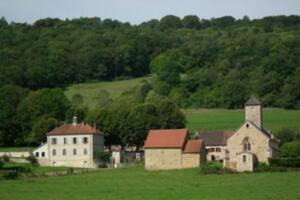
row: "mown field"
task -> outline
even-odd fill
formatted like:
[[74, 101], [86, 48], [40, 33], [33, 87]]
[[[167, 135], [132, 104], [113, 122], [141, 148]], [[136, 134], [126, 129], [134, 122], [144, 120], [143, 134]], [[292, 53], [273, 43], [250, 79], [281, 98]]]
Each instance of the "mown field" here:
[[[184, 111], [187, 121], [187, 126], [192, 133], [196, 130], [207, 130], [211, 131], [216, 130], [237, 130], [244, 121], [244, 110], [237, 110], [215, 109], [188, 109]], [[264, 109], [263, 116], [263, 125], [266, 129], [271, 130], [274, 134], [283, 128], [300, 128], [300, 110], [292, 110], [274, 109], [269, 108]]]
[[145, 200], [162, 199], [166, 200], [185, 199], [191, 200], [195, 199], [208, 200], [238, 200], [242, 199], [247, 200], [259, 199], [286, 200], [300, 199], [299, 186], [300, 188], [300, 172], [264, 173], [252, 173], [225, 175], [201, 175], [198, 169], [158, 172], [145, 172], [142, 167], [134, 168], [106, 170], [80, 175], [57, 177], [34, 178], [30, 180], [8, 181], [0, 181], [0, 192], [1, 200], [33, 200], [37, 199], [50, 200], [61, 200], [70, 199], [75, 200], [79, 199], [92, 200], [114, 200], [118, 199], [139, 200]]

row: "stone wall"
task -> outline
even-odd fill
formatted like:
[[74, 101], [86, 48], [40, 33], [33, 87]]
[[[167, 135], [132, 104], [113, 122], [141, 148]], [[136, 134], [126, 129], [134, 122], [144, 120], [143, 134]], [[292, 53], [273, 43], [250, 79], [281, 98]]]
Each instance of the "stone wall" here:
[[145, 149], [145, 169], [148, 170], [163, 170], [178, 169], [182, 169], [182, 150], [180, 149]]
[[182, 168], [192, 168], [199, 167], [200, 165], [200, 154], [187, 153], [183, 153], [182, 156]]

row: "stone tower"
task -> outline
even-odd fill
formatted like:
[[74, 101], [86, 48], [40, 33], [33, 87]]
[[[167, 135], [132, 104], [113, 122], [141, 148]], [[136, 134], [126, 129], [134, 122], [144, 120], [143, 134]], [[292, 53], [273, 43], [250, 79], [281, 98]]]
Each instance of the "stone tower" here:
[[251, 96], [247, 102], [245, 104], [245, 120], [254, 123], [257, 127], [262, 128], [262, 108], [261, 104], [258, 99], [254, 96]]

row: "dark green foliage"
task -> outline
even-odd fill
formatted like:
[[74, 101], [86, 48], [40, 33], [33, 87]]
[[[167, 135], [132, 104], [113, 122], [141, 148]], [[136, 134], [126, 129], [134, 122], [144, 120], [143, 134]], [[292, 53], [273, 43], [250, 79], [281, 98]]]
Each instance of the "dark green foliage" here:
[[[1, 32], [0, 37], [2, 47], [0, 51], [0, 86], [12, 84], [31, 89], [51, 88], [63, 86], [74, 83], [96, 80], [107, 80], [143, 76], [152, 72], [157, 75], [157, 81], [154, 82], [153, 87], [157, 94], [173, 97], [177, 104], [183, 107], [213, 107], [242, 108], [244, 99], [253, 94], [257, 95], [266, 106], [279, 107], [290, 109], [299, 109], [300, 105], [299, 80], [300, 75], [299, 65], [300, 61], [299, 16], [284, 16], [266, 17], [262, 19], [251, 20], [246, 16], [242, 19], [237, 20], [231, 16], [227, 16], [205, 20], [193, 15], [184, 16], [181, 20], [178, 16], [168, 15], [159, 20], [151, 20], [135, 26], [115, 20], [95, 18], [85, 18], [65, 20], [47, 18], [36, 21], [33, 25], [17, 23], [8, 23], [4, 18], [0, 19]], [[80, 106], [82, 101], [80, 96], [74, 95], [72, 102], [75, 106]], [[17, 139], [19, 144], [25, 143], [23, 139]], [[185, 98], [182, 98], [183, 90]], [[143, 99], [144, 95], [138, 98]]]
[[200, 167], [201, 173], [206, 174], [222, 174], [233, 173], [235, 172], [231, 170], [223, 167], [223, 164], [219, 162], [208, 162], [206, 163], [201, 165], [201, 169]]
[[283, 144], [280, 149], [282, 154], [282, 156], [287, 157], [300, 157], [300, 141], [293, 141], [295, 142], [291, 142], [285, 143]]
[[278, 157], [276, 158], [269, 158], [269, 162], [271, 166], [281, 167], [285, 167], [298, 168], [300, 167], [300, 157], [295, 158], [293, 157]]
[[1, 159], [3, 162], [9, 162], [10, 160], [9, 156], [5, 154], [5, 155], [2, 156]]
[[255, 166], [254, 171], [255, 172], [284, 172], [288, 170], [288, 168], [280, 166], [277, 166], [269, 165], [265, 163], [259, 163]]
[[276, 133], [276, 137], [280, 140], [280, 143], [281, 145], [289, 142], [296, 141], [300, 141], [300, 130], [293, 128], [284, 128], [282, 129]]
[[44, 144], [46, 141], [46, 134], [53, 129], [57, 127], [62, 124], [59, 121], [54, 118], [41, 117], [34, 122], [30, 133], [28, 137], [28, 142], [31, 144], [38, 145], [43, 142]]
[[30, 156], [26, 158], [30, 163], [32, 166], [38, 166], [39, 165], [37, 159], [32, 155], [30, 155]]
[[111, 155], [111, 153], [107, 152], [94, 152], [94, 159], [98, 162], [99, 166], [99, 167], [104, 168], [105, 168], [108, 163], [109, 163]]
[[4, 163], [0, 158], [0, 169], [2, 169], [4, 165]]

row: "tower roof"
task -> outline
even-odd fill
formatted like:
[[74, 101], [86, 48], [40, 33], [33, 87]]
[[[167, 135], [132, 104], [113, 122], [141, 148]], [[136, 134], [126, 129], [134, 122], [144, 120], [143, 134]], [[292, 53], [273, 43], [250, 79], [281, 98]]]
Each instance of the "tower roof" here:
[[261, 105], [260, 101], [253, 95], [252, 95], [245, 104], [245, 106], [257, 105]]

